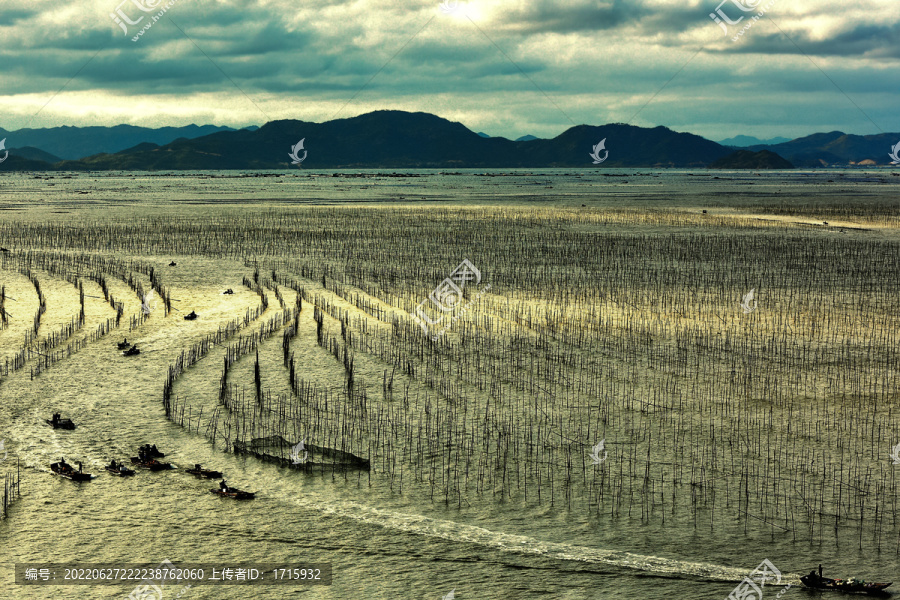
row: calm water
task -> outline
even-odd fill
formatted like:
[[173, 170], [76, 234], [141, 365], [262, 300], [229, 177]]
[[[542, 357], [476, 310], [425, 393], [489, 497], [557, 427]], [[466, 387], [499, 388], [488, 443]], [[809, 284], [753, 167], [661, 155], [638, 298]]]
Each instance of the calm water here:
[[[187, 431], [164, 418], [160, 395], [167, 367], [184, 348], [257, 303], [256, 295], [240, 285], [247, 268], [235, 261], [170, 256], [144, 258], [163, 268], [173, 258], [179, 266], [165, 275], [181, 302], [204, 316], [194, 323], [156, 313], [138, 331], [123, 334], [142, 341], [139, 361], [121, 356], [115, 346], [124, 332], [115, 332], [30, 380], [27, 367], [0, 383], [0, 435], [9, 454], [0, 471], [20, 465], [23, 495], [0, 525], [0, 598], [125, 598], [134, 585], [24, 588], [12, 584], [12, 563], [30, 562], [157, 563], [164, 561], [218, 564], [261, 562], [300, 566], [310, 561], [333, 564], [332, 586], [194, 586], [182, 598], [441, 598], [455, 588], [455, 598], [725, 599], [742, 577], [767, 557], [785, 573], [788, 583], [820, 561], [844, 574], [892, 578], [900, 564], [892, 549], [880, 554], [859, 550], [855, 538], [840, 547], [814, 547], [771, 532], [724, 531], [711, 537], [702, 523], [693, 528], [643, 524], [558, 505], [508, 506], [502, 501], [458, 508], [409, 493], [399, 494], [374, 475], [306, 475], [217, 450], [200, 434]], [[746, 184], [747, 194], [816, 193], [836, 196], [894, 183], [885, 171], [803, 172], [792, 174], [630, 170], [593, 172], [547, 170], [456, 174], [415, 173], [416, 177], [386, 177], [369, 170], [366, 177], [333, 177], [331, 172], [150, 174], [13, 175], [0, 177], [0, 208], [25, 219], [96, 217], [113, 205], [125, 212], [144, 208], [190, 216], [189, 205], [238, 201], [271, 204], [344, 202], [547, 203], [579, 206], [600, 201], [636, 205], [665, 197], [709, 203], [723, 190]], [[105, 461], [133, 456], [142, 443], [154, 443], [180, 468], [197, 462], [225, 472], [230, 484], [259, 493], [254, 502], [230, 502], [206, 492], [215, 482], [199, 481], [179, 470], [118, 479], [100, 470]], [[307, 310], [297, 352], [306, 352], [307, 378], [336, 379], [342, 370], [327, 353], [315, 351], [315, 324]], [[220, 365], [200, 363], [179, 382], [178, 395], [214, 400]], [[70, 315], [53, 307], [77, 305], [77, 292], [59, 279], [45, 290], [50, 308], [43, 321], [53, 330]], [[98, 475], [93, 482], [78, 484], [52, 476], [48, 466], [62, 455]], [[30, 283], [19, 273], [0, 271], [10, 297], [28, 297]], [[42, 420], [58, 410], [79, 424], [74, 432], [51, 430]], [[21, 343], [21, 330], [0, 331], [0, 361]], [[261, 355], [279, 356], [281, 338], [278, 334], [262, 346]], [[90, 305], [89, 318], [110, 316], [100, 299]], [[131, 293], [125, 315], [136, 314], [140, 305]], [[113, 294], [126, 299], [128, 287], [118, 281]], [[783, 597], [818, 597], [794, 588]], [[227, 286], [238, 292], [232, 298], [219, 293]], [[284, 385], [273, 375], [266, 384]], [[6, 308], [18, 318], [13, 301]]]

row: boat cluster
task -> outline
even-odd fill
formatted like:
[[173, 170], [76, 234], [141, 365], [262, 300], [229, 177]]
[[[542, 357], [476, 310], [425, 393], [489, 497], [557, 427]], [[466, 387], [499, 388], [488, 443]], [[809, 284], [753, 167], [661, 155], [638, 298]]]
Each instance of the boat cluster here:
[[[145, 444], [138, 449], [138, 456], [131, 457], [130, 461], [133, 466], [154, 472], [159, 471], [177, 469], [172, 463], [158, 461], [166, 455], [159, 451], [155, 445]], [[82, 463], [78, 462], [77, 470], [62, 457], [59, 462], [51, 463], [50, 468], [55, 475], [74, 481], [89, 481], [95, 476], [84, 472]], [[236, 499], [253, 499], [256, 494], [229, 487], [223, 478], [218, 488], [209, 489], [211, 493], [225, 497]], [[135, 470], [127, 467], [124, 463], [114, 459], [103, 469], [115, 476], [123, 477], [135, 475]], [[216, 479], [224, 477], [222, 472], [203, 468], [198, 462], [192, 469], [185, 469], [185, 472], [202, 479]]]

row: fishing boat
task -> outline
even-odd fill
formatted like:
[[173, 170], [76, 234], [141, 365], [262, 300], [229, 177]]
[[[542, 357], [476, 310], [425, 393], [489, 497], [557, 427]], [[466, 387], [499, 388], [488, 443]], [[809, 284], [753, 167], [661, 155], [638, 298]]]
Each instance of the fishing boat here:
[[128, 342], [126, 337], [123, 341], [118, 343], [117, 345], [119, 350], [126, 350], [132, 345]]
[[884, 590], [892, 584], [892, 582], [885, 583], [879, 582], [868, 582], [856, 578], [840, 579], [835, 579], [823, 577], [813, 571], [809, 574], [801, 577], [801, 582], [807, 587], [819, 590], [828, 590], [849, 593], [863, 593], [871, 595], [888, 595]]
[[116, 476], [131, 476], [135, 475], [135, 471], [126, 467], [120, 464], [115, 467], [108, 465], [104, 467], [106, 471]]
[[198, 316], [196, 312], [192, 310], [189, 314], [184, 316], [185, 321], [186, 320], [195, 320], [199, 317]]
[[209, 491], [214, 494], [238, 500], [247, 500], [255, 498], [255, 493], [238, 490], [232, 488], [228, 488], [227, 491], [217, 488], [213, 488]]
[[47, 419], [45, 420], [49, 425], [55, 429], [75, 430], [75, 425], [71, 419], [65, 418], [60, 418], [58, 414], [55, 414], [52, 419]]
[[229, 288], [227, 290], [222, 293], [225, 295], [233, 295], [234, 293], [233, 289]]
[[136, 345], [124, 351], [123, 354], [125, 356], [132, 356], [140, 354], [140, 350], [138, 349]]
[[163, 452], [159, 451], [155, 445], [145, 444], [139, 448], [139, 454], [142, 449], [143, 451], [143, 455], [152, 458], [162, 458], [166, 456]]
[[88, 481], [92, 479], [92, 475], [88, 473], [84, 473], [80, 468], [76, 471], [71, 465], [62, 462], [51, 463], [50, 467], [52, 472], [57, 475], [74, 481]]
[[207, 469], [203, 469], [200, 464], [196, 464], [194, 468], [190, 469], [186, 469], [185, 472], [196, 476], [202, 478], [213, 479], [217, 479], [223, 477], [222, 472]]
[[140, 467], [154, 471], [171, 470], [177, 468], [170, 463], [163, 463], [153, 459], [143, 461], [138, 457], [131, 457], [131, 463]]

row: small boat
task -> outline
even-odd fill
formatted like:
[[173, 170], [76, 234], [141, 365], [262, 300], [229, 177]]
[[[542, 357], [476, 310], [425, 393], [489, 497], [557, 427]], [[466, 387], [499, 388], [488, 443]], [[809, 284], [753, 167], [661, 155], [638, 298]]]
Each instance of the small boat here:
[[224, 490], [217, 488], [213, 488], [209, 491], [214, 494], [238, 500], [247, 500], [255, 498], [255, 493], [243, 491], [231, 488]]
[[850, 593], [864, 593], [872, 595], [888, 595], [884, 590], [892, 584], [892, 582], [885, 583], [877, 582], [867, 582], [856, 578], [840, 579], [835, 579], [822, 577], [814, 571], [806, 575], [801, 577], [801, 582], [807, 587], [819, 590], [829, 590]]
[[72, 466], [66, 463], [58, 462], [50, 464], [51, 471], [55, 474], [74, 481], [88, 481], [92, 479], [92, 475], [88, 473], [85, 473], [80, 469], [76, 471]]
[[211, 470], [201, 468], [201, 465], [197, 464], [194, 468], [190, 469], [186, 469], [185, 472], [196, 476], [202, 478], [213, 479], [217, 479], [223, 477], [222, 472]]
[[45, 420], [49, 425], [55, 429], [75, 430], [75, 425], [71, 419], [65, 418], [61, 418], [60, 419], [58, 415], [54, 415], [54, 418]]
[[123, 352], [123, 356], [132, 356], [140, 354], [140, 350], [136, 347], [138, 346], [133, 346]]
[[114, 475], [119, 476], [131, 476], [135, 475], [135, 471], [126, 467], [120, 464], [115, 467], [108, 465], [104, 467], [106, 471]]
[[229, 295], [233, 295], [234, 293], [233, 289], [229, 288], [222, 294]]
[[163, 463], [153, 459], [147, 461], [143, 461], [138, 457], [131, 457], [131, 463], [140, 467], [154, 471], [171, 470], [177, 468], [170, 463]]
[[128, 342], [126, 337], [123, 341], [118, 343], [117, 345], [119, 350], [127, 350], [132, 345]]
[[162, 458], [166, 456], [166, 455], [157, 449], [155, 445], [145, 444], [138, 449], [140, 450], [144, 450], [144, 455], [153, 458]]
[[199, 317], [198, 316], [195, 311], [192, 310], [189, 314], [184, 316], [185, 321], [186, 320], [195, 320]]

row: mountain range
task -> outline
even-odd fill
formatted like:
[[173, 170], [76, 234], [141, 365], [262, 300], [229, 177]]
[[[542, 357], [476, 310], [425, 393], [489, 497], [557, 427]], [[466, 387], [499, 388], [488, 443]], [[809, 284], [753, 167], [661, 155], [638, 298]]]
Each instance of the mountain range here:
[[202, 126], [192, 125], [181, 127], [165, 127], [155, 129], [124, 124], [111, 127], [94, 126], [88, 127], [73, 127], [67, 126], [39, 129], [25, 129], [10, 131], [0, 128], [0, 139], [6, 138], [17, 147], [34, 147], [64, 160], [74, 160], [100, 153], [115, 153], [145, 142], [163, 145], [180, 138], [192, 139], [223, 131], [235, 131], [231, 128], [208, 125]]
[[[890, 164], [888, 151], [900, 138], [900, 133], [859, 136], [836, 132], [814, 135], [775, 144], [752, 145], [744, 149], [751, 154], [736, 155], [734, 148], [688, 133], [681, 133], [662, 126], [648, 128], [616, 123], [599, 126], [577, 125], [548, 140], [528, 136], [515, 140], [476, 133], [459, 124], [425, 112], [378, 111], [354, 117], [318, 123], [295, 120], [272, 121], [259, 128], [234, 129], [214, 126], [149, 129], [132, 126], [36, 129], [8, 132], [0, 128], [0, 138], [6, 137], [9, 155], [0, 170], [73, 170], [177, 170], [278, 169], [293, 168], [292, 149], [302, 140], [297, 156], [303, 168], [421, 168], [666, 167], [695, 168], [758, 164], [757, 168], [782, 168], [790, 162], [797, 166], [819, 166], [857, 164]], [[594, 147], [603, 146], [591, 157]]]
[[768, 145], [772, 145], [790, 141], [790, 138], [778, 137], [772, 138], [767, 140], [763, 140], [752, 136], [739, 135], [717, 142], [723, 145], [743, 148], [751, 146]]
[[799, 167], [819, 167], [833, 165], [858, 165], [869, 166], [890, 164], [892, 161], [889, 155], [892, 147], [900, 141], [900, 133], [890, 133], [862, 136], [833, 131], [829, 133], [820, 133], [773, 145], [756, 145], [745, 148], [750, 151], [767, 150], [774, 152]]

